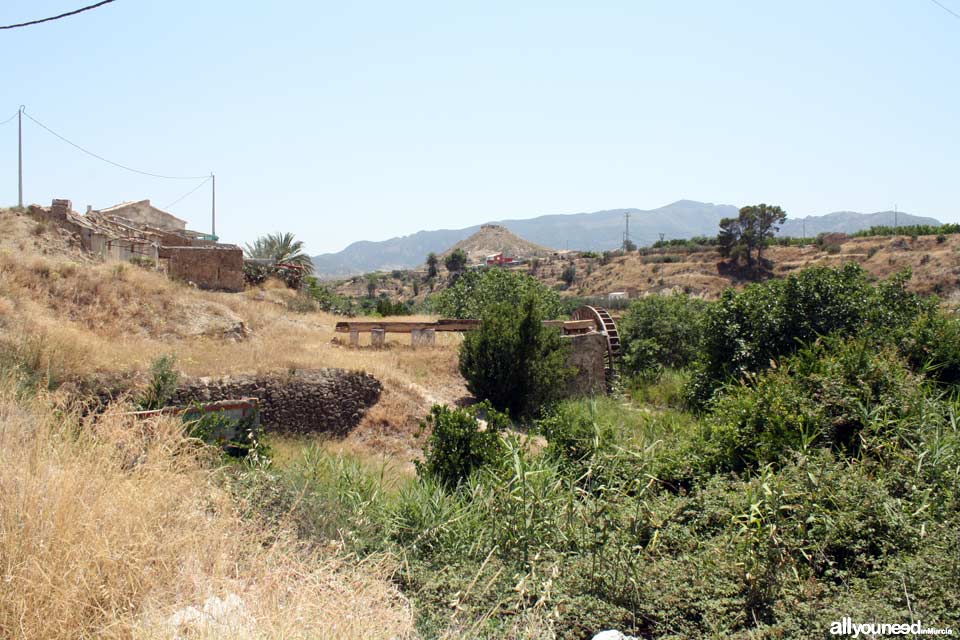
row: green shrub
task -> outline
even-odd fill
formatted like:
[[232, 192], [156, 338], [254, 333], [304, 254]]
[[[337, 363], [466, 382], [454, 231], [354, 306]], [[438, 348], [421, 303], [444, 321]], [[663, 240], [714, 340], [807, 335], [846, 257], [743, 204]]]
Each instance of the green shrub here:
[[864, 269], [855, 263], [848, 263], [839, 268], [818, 267], [806, 269], [781, 280], [773, 280], [748, 286], [743, 291], [726, 290], [718, 302], [710, 306], [705, 317], [702, 352], [689, 388], [689, 399], [694, 406], [703, 407], [717, 387], [726, 380], [766, 369], [774, 359], [790, 354], [819, 337], [836, 333], [842, 335], [873, 334], [880, 340], [888, 340], [891, 333], [909, 326], [918, 316], [935, 306], [935, 301], [925, 301], [905, 289], [910, 274], [906, 271], [878, 284], [871, 283]]
[[467, 382], [467, 389], [481, 400], [489, 400], [496, 409], [508, 412], [516, 418], [535, 415], [544, 406], [559, 398], [573, 372], [566, 364], [567, 350], [557, 330], [543, 325], [540, 307], [534, 295], [528, 295], [520, 305], [497, 304], [487, 309], [483, 315], [480, 329], [466, 334], [459, 353], [459, 370]]
[[623, 354], [622, 364], [626, 373], [647, 378], [657, 378], [662, 367], [682, 368], [688, 366], [699, 354], [702, 337], [704, 313], [709, 305], [702, 300], [682, 294], [654, 295], [646, 296], [631, 303], [620, 324], [620, 331]]
[[707, 420], [709, 438], [718, 446], [720, 468], [739, 469], [787, 460], [793, 452], [806, 452], [819, 447], [829, 447], [846, 456], [855, 456], [864, 451], [870, 453], [900, 444], [900, 437], [909, 440], [922, 421], [934, 419], [939, 409], [928, 400], [923, 380], [912, 373], [893, 349], [878, 350], [874, 344], [864, 339], [841, 340], [833, 338], [814, 344], [779, 362], [776, 368], [750, 378], [744, 383], [731, 383], [717, 399]]
[[928, 377], [947, 384], [960, 384], [960, 319], [939, 310], [931, 310], [919, 316], [909, 327], [898, 332], [895, 341], [900, 350], [907, 358], [915, 370], [923, 371]]
[[536, 278], [521, 272], [497, 268], [468, 271], [460, 276], [454, 284], [440, 292], [431, 298], [431, 306], [434, 312], [442, 316], [452, 318], [481, 318], [493, 305], [504, 304], [513, 308], [513, 315], [525, 299], [532, 297], [542, 318], [550, 319], [557, 318], [561, 312], [560, 298], [557, 292], [551, 290]]
[[176, 390], [179, 379], [179, 373], [174, 369], [175, 359], [169, 355], [163, 355], [152, 362], [150, 370], [150, 379], [146, 388], [137, 403], [138, 407], [143, 410], [156, 410], [165, 407], [172, 398]]
[[[434, 405], [426, 419], [421, 424], [421, 430], [432, 430], [424, 448], [424, 460], [415, 462], [418, 473], [421, 477], [431, 477], [448, 486], [457, 486], [477, 470], [487, 465], [499, 463], [503, 452], [503, 445], [500, 434], [509, 424], [508, 417], [492, 408], [489, 403], [482, 403], [475, 406], [473, 411], [439, 405]], [[482, 430], [477, 415], [486, 415], [486, 427]]]

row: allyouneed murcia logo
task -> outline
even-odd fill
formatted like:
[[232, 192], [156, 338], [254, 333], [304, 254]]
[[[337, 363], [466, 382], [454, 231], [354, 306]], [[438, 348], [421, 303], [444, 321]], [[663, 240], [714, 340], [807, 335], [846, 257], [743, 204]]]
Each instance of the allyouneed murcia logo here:
[[845, 617], [840, 620], [832, 622], [830, 628], [830, 634], [833, 635], [858, 637], [863, 636], [868, 638], [887, 635], [916, 635], [953, 636], [953, 629], [928, 627], [920, 621], [909, 623], [854, 623], [849, 617]]

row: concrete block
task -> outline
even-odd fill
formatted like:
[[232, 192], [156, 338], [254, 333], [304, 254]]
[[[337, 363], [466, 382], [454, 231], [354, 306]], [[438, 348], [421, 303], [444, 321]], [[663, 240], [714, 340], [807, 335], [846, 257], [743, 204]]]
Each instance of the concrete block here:
[[359, 331], [351, 331], [349, 341], [350, 346], [355, 347], [359, 347]]
[[371, 329], [371, 346], [378, 348], [382, 348], [385, 343], [385, 329]]

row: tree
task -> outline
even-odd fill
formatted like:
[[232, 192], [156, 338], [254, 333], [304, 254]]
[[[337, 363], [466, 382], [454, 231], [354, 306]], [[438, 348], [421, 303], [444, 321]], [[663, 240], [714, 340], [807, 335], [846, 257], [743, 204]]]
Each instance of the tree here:
[[561, 274], [561, 278], [564, 283], [569, 287], [572, 285], [576, 278], [576, 267], [574, 263], [570, 262], [563, 270]]
[[623, 250], [627, 253], [632, 252], [637, 250], [637, 246], [632, 240], [626, 239], [623, 244]]
[[314, 268], [311, 258], [303, 250], [303, 241], [295, 240], [294, 233], [277, 233], [258, 237], [254, 243], [245, 245], [244, 252], [250, 258], [274, 260], [276, 264], [290, 264], [300, 266], [308, 273], [312, 273]]
[[740, 209], [740, 217], [746, 217], [750, 224], [750, 236], [757, 253], [757, 261], [762, 263], [762, 256], [767, 240], [773, 238], [779, 229], [779, 225], [785, 221], [787, 216], [781, 207], [760, 203], [762, 204], [745, 207]]
[[496, 304], [502, 303], [511, 305], [514, 315], [526, 297], [532, 295], [543, 317], [548, 318], [557, 318], [562, 312], [559, 294], [545, 285], [538, 279], [522, 272], [500, 269], [470, 270], [458, 278], [456, 282], [438, 293], [430, 299], [432, 310], [439, 315], [450, 318], [481, 318], [487, 309]]
[[781, 207], [763, 204], [741, 207], [737, 218], [724, 218], [719, 222], [720, 229], [717, 240], [722, 255], [738, 262], [741, 257], [745, 257], [749, 266], [753, 266], [754, 262], [753, 250], [756, 250], [756, 261], [762, 264], [764, 247], [769, 239], [773, 238], [780, 225], [786, 220], [786, 214]]
[[444, 265], [449, 272], [456, 274], [462, 272], [466, 269], [468, 258], [467, 254], [462, 248], [458, 248], [448, 255], [444, 260]]
[[427, 274], [427, 278], [430, 279], [435, 278], [438, 274], [438, 259], [436, 253], [430, 252], [427, 257], [426, 263], [428, 268]]
[[459, 370], [466, 380], [468, 389], [480, 400], [488, 400], [496, 409], [509, 412], [515, 418], [536, 416], [541, 408], [559, 399], [572, 372], [566, 365], [566, 349], [557, 330], [543, 325], [543, 316], [535, 297], [529, 294], [519, 306], [501, 303], [488, 308], [483, 315], [480, 329], [466, 335], [459, 354]]

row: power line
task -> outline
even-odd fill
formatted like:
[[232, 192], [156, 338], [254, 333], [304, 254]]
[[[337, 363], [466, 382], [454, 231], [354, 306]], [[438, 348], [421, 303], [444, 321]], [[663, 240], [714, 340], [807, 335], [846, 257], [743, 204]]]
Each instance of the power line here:
[[51, 129], [30, 115], [24, 110], [23, 115], [56, 137], [88, 155], [114, 166], [134, 173], [156, 178], [178, 180], [195, 180], [205, 178], [209, 176], [174, 176], [157, 174], [139, 170], [107, 159], [69, 140]]
[[11, 116], [11, 117], [1, 122], [0, 121], [0, 126], [1, 126], [11, 121], [15, 118], [16, 118], [19, 113], [19, 111], [15, 113]]
[[201, 182], [188, 192], [178, 198], [172, 202], [162, 207], [164, 209], [168, 209], [177, 204], [194, 193], [211, 180], [213, 176], [209, 176]]
[[935, 4], [958, 19], [960, 19], [960, 14], [954, 11], [942, 3], [938, 0], [930, 0]]
[[35, 20], [23, 23], [0, 26], [0, 30], [4, 30], [24, 27], [52, 21], [71, 16], [100, 7], [115, 1], [113, 0], [103, 0], [95, 4], [83, 7], [79, 9], [58, 15], [42, 19]]

